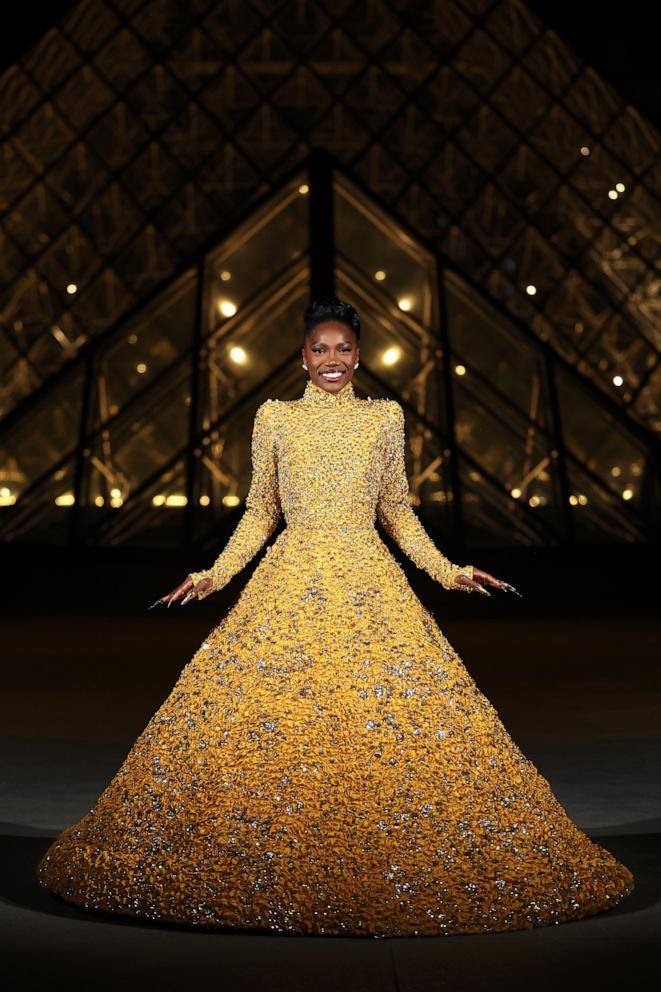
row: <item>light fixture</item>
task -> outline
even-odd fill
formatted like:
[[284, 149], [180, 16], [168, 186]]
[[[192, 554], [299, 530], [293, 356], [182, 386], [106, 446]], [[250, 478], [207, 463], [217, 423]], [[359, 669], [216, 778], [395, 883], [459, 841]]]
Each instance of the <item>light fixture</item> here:
[[613, 375], [612, 381], [615, 386], [620, 387], [622, 386], [624, 381], [622, 376], [618, 374], [614, 376]]
[[157, 494], [152, 497], [152, 504], [157, 507], [165, 505], [166, 498], [164, 494]]
[[529, 503], [530, 507], [534, 508], [538, 506], [540, 503], [540, 497], [536, 495], [532, 495], [529, 499]]
[[111, 498], [115, 499], [120, 498], [122, 494], [120, 489], [116, 487], [115, 487], [110, 490], [110, 494]]
[[136, 371], [141, 375], [146, 373], [147, 371], [147, 365], [143, 362], [141, 362], [136, 365]]
[[111, 507], [116, 508], [120, 508], [123, 504], [123, 500], [120, 496], [111, 498], [110, 503]]
[[225, 282], [230, 280], [231, 278], [231, 274], [228, 270], [225, 270], [221, 271], [220, 276], [221, 280]]
[[225, 299], [219, 301], [218, 308], [221, 314], [225, 317], [231, 317], [237, 312], [237, 308], [235, 304], [229, 300]]
[[623, 183], [619, 182], [615, 185], [615, 189], [620, 193], [624, 193], [626, 187]]
[[389, 366], [395, 365], [401, 356], [401, 349], [397, 346], [393, 346], [387, 348], [383, 355], [382, 360], [384, 365]]
[[457, 364], [454, 369], [455, 373], [459, 376], [462, 376], [466, 374], [466, 367], [462, 364]]
[[304, 195], [308, 193], [309, 192], [309, 188], [308, 184], [301, 184], [298, 188], [298, 190], [299, 194]]
[[68, 493], [63, 493], [55, 497], [55, 504], [59, 506], [72, 506], [75, 502], [75, 498], [73, 493], [67, 492]]
[[514, 499], [518, 499], [521, 497], [522, 493], [521, 489], [517, 487], [515, 487], [511, 490], [510, 494]]
[[620, 476], [621, 474], [621, 468], [618, 466], [613, 466], [611, 469], [611, 475], [616, 478]]
[[386, 275], [385, 271], [381, 270], [379, 270], [375, 272], [374, 277], [377, 281], [382, 281], [386, 279]]
[[578, 498], [575, 494], [571, 494], [569, 497], [569, 503], [573, 506], [579, 505], [578, 504]]
[[238, 496], [234, 495], [227, 495], [222, 498], [223, 505], [228, 506], [235, 506], [239, 504], [240, 500]]
[[584, 494], [579, 494], [578, 497], [578, 501], [580, 505], [587, 505], [588, 501], [588, 497]]
[[7, 506], [15, 504], [16, 497], [7, 486], [0, 488], [0, 506]]
[[245, 350], [240, 346], [232, 346], [229, 351], [230, 358], [234, 363], [239, 364], [245, 364], [247, 360], [247, 354]]
[[614, 200], [618, 198], [618, 192], [614, 189], [612, 189], [608, 191], [608, 195], [610, 199]]
[[167, 496], [165, 502], [167, 506], [177, 507], [181, 507], [187, 505], [187, 497], [183, 494], [176, 493]]
[[412, 305], [411, 299], [407, 297], [402, 297], [397, 302], [398, 307], [403, 311], [407, 312], [411, 309]]
[[103, 506], [105, 501], [103, 497], [99, 495], [99, 496], [95, 497], [95, 498], [94, 502], [97, 507], [101, 507]]
[[536, 286], [532, 284], [528, 284], [526, 287], [526, 292], [527, 294], [532, 296], [536, 294], [537, 290]]
[[581, 155], [588, 157], [590, 153], [590, 148], [587, 146], [581, 146], [580, 151]]
[[199, 501], [201, 506], [209, 506], [211, 501], [210, 502], [210, 497], [207, 495], [201, 495]]
[[631, 499], [634, 495], [634, 491], [630, 488], [626, 488], [622, 493], [622, 498], [627, 501]]
[[128, 338], [128, 343], [132, 345], [133, 345], [137, 344], [138, 340], [138, 336], [136, 334], [132, 333]]
[[67, 285], [66, 290], [67, 294], [71, 295], [75, 295], [78, 289], [77, 285], [75, 283], [71, 283]]

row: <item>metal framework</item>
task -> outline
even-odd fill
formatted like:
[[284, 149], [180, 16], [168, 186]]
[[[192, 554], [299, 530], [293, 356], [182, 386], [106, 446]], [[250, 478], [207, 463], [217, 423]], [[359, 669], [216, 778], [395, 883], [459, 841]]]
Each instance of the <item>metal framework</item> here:
[[[417, 312], [400, 313], [390, 337], [410, 334], [417, 365], [408, 411], [421, 430], [411, 432], [411, 451], [424, 502], [437, 508], [439, 525], [470, 542], [487, 536], [497, 510], [504, 538], [514, 513], [521, 522], [520, 541], [637, 540], [648, 533], [658, 499], [658, 456], [653, 436], [661, 427], [659, 343], [658, 135], [650, 125], [517, 0], [438, 0], [424, 5], [388, 0], [142, 2], [138, 0], [84, 0], [0, 80], [3, 171], [0, 180], [0, 417], [0, 504], [6, 504], [5, 533], [38, 532], [37, 493], [45, 505], [63, 494], [72, 498], [70, 540], [105, 540], [97, 519], [84, 520], [96, 500], [121, 502], [122, 518], [107, 532], [134, 534], [129, 504], [144, 481], [130, 458], [122, 470], [112, 462], [123, 420], [148, 394], [169, 396], [164, 409], [186, 404], [185, 428], [152, 420], [152, 439], [140, 456], [136, 430], [134, 462], [152, 463], [155, 476], [176, 450], [172, 471], [182, 481], [188, 539], [202, 537], [195, 510], [202, 495], [216, 507], [229, 477], [217, 473], [227, 443], [217, 427], [241, 392], [216, 352], [230, 323], [211, 316], [216, 287], [207, 270], [255, 219], [269, 231], [269, 206], [295, 194], [300, 168], [314, 148], [330, 153], [313, 157], [306, 222], [289, 221], [300, 256], [282, 267], [263, 261], [268, 277], [244, 289], [237, 328], [275, 292], [283, 321], [308, 296], [337, 285], [357, 294], [378, 324], [392, 322], [392, 305], [333, 225], [349, 217], [350, 184], [384, 231], [395, 228], [393, 266], [426, 287]], [[504, 476], [478, 446], [466, 407], [469, 385], [455, 380], [451, 356], [463, 354], [462, 336], [478, 323], [493, 328], [465, 358], [475, 384], [480, 373], [504, 433], [493, 441], [526, 453]], [[111, 396], [121, 351], [146, 315], [158, 312], [170, 325], [144, 379]], [[518, 387], [506, 371], [500, 391], [480, 360], [502, 334], [502, 344], [525, 341], [528, 408], [517, 405]], [[426, 471], [425, 430], [449, 453], [438, 491]], [[542, 503], [520, 507], [535, 495], [557, 509], [553, 522], [540, 529]], [[332, 158], [343, 166], [344, 195], [333, 189]], [[404, 395], [396, 379], [382, 379], [382, 389]], [[267, 375], [246, 391], [254, 399]], [[439, 416], [424, 424], [435, 402]]]

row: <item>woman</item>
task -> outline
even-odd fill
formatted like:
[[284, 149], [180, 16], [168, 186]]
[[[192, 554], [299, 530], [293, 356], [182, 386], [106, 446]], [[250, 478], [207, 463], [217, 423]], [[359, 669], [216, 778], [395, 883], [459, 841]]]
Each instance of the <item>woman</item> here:
[[396, 401], [355, 397], [351, 380], [359, 361], [360, 318], [352, 306], [331, 298], [306, 309], [303, 365], [310, 375], [300, 399], [265, 402], [256, 411], [252, 444], [253, 472], [244, 515], [212, 568], [193, 574], [160, 601], [168, 606], [220, 590], [268, 542], [283, 511], [288, 525], [271, 545], [230, 611], [204, 641], [90, 813], [58, 836], [37, 867], [41, 884], [78, 905], [142, 918], [297, 933], [394, 935], [479, 933], [560, 923], [608, 909], [634, 888], [631, 872], [575, 826], [531, 762], [519, 750], [377, 533], [375, 517], [409, 557], [449, 591], [517, 590], [485, 571], [449, 562], [433, 544], [408, 502], [403, 409]]

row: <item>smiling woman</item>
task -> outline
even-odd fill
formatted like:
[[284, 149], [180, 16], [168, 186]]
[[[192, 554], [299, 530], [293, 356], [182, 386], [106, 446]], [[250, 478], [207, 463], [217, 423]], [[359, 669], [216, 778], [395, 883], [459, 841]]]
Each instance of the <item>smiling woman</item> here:
[[[402, 550], [446, 590], [515, 590], [507, 583], [471, 565], [453, 564], [436, 548], [410, 505], [405, 465], [405, 417], [399, 401], [356, 397], [351, 380], [358, 362], [359, 319], [351, 305], [333, 300], [316, 302], [306, 311], [303, 359], [309, 374], [302, 396], [290, 401], [266, 400], [256, 411], [252, 442], [253, 473], [244, 516], [212, 568], [191, 575], [162, 602], [204, 597], [223, 587], [267, 543], [283, 512], [288, 524], [266, 553], [234, 605], [206, 638], [90, 813], [58, 836], [37, 867], [41, 884], [78, 905], [137, 917], [210, 927], [231, 926], [300, 934], [439, 935], [523, 929], [576, 919], [611, 908], [634, 888], [631, 871], [574, 825], [535, 766], [523, 755], [378, 534], [377, 521]], [[318, 458], [319, 435], [325, 435], [324, 458]]]
[[359, 364], [360, 319], [355, 309], [349, 304], [328, 299], [313, 302], [306, 310], [304, 317], [305, 341], [302, 349], [303, 367], [309, 371], [311, 381], [320, 386], [324, 385], [342, 387], [349, 379]]

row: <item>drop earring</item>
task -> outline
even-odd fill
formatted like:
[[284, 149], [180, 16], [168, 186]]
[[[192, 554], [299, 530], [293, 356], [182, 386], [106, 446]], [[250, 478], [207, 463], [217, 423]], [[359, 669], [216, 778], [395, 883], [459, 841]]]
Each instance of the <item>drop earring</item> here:
[[307, 366], [303, 363], [302, 362], [302, 367], [307, 370]]
[[358, 368], [359, 364], [359, 362], [356, 362], [354, 365], [354, 369]]

